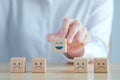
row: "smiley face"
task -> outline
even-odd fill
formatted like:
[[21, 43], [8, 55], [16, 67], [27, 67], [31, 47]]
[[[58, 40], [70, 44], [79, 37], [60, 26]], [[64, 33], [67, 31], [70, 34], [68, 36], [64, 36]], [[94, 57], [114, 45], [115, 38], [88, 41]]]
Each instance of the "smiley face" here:
[[10, 61], [10, 68], [11, 72], [25, 72], [25, 58], [12, 58]]
[[97, 72], [107, 72], [108, 66], [108, 60], [104, 58], [95, 58], [94, 63], [94, 71]]
[[62, 42], [56, 42], [55, 44], [56, 46], [54, 47], [58, 50], [59, 50], [63, 49], [64, 45], [64, 43]]
[[60, 40], [56, 40], [52, 42], [52, 48], [54, 52], [59, 53], [63, 53], [67, 52], [67, 43], [66, 39], [58, 39]]
[[45, 72], [46, 68], [46, 59], [40, 58], [34, 58], [32, 61], [32, 72]]
[[87, 59], [83, 58], [75, 58], [74, 61], [74, 71], [77, 72], [87, 72]]

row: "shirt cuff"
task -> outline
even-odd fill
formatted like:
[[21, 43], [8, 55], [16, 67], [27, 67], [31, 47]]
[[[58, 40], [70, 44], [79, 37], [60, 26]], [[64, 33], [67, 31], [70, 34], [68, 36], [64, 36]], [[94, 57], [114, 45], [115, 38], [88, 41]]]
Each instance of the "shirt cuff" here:
[[[87, 47], [84, 52], [85, 52], [83, 56], [78, 57], [78, 58], [83, 57], [88, 59], [88, 62], [93, 62], [94, 59], [93, 54], [92, 55], [88, 49], [87, 51]], [[72, 59], [66, 54], [68, 53], [63, 53], [62, 55], [69, 63], [73, 63], [74, 61], [74, 59]]]
[[66, 54], [68, 53], [63, 53], [62, 55], [69, 63], [73, 63], [74, 59], [72, 59]]

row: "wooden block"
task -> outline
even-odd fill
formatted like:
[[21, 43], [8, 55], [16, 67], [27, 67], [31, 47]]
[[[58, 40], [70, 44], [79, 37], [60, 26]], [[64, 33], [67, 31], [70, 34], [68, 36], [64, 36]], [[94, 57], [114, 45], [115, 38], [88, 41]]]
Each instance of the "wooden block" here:
[[78, 72], [82, 73], [87, 72], [87, 67], [88, 63], [87, 58], [74, 58], [74, 72]]
[[67, 51], [67, 40], [65, 39], [58, 39], [60, 40], [56, 40], [52, 42], [52, 48], [53, 52], [58, 53], [66, 53]]
[[38, 73], [41, 72], [46, 72], [46, 59], [44, 58], [36, 58], [32, 59], [32, 72]]
[[17, 73], [21, 72], [25, 72], [26, 68], [25, 69], [26, 65], [26, 59], [23, 57], [14, 57], [10, 59], [10, 72], [19, 72]]
[[94, 61], [94, 72], [99, 72], [97, 73], [101, 72], [99, 73], [104, 73], [108, 72], [108, 67], [109, 63], [108, 65], [108, 59], [106, 58], [95, 58]]

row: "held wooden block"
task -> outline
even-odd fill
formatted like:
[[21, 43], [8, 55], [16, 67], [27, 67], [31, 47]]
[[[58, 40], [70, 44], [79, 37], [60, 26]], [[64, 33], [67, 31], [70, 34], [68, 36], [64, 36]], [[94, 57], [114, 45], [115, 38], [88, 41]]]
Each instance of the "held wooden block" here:
[[52, 42], [52, 50], [56, 53], [66, 53], [67, 51], [67, 40], [65, 39], [58, 39], [60, 40], [56, 40]]
[[97, 73], [101, 72], [99, 73], [104, 73], [108, 72], [108, 64], [109, 66], [108, 62], [109, 62], [107, 58], [95, 58], [94, 61], [94, 72], [99, 72]]
[[26, 59], [23, 57], [14, 57], [10, 59], [10, 72], [14, 72], [12, 73], [16, 72], [21, 73], [21, 72], [25, 72], [26, 68], [25, 69], [26, 65]]
[[87, 72], [87, 68], [88, 62], [86, 58], [74, 58], [74, 72], [78, 72], [82, 73]]
[[36, 72], [37, 73], [42, 72], [46, 72], [46, 59], [44, 58], [35, 58], [33, 59], [32, 60], [32, 72]]

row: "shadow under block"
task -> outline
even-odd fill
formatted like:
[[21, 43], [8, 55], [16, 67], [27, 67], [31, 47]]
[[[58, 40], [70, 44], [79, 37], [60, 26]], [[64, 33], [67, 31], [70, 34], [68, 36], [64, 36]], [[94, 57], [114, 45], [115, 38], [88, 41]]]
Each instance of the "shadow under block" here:
[[25, 72], [26, 68], [26, 59], [23, 57], [14, 57], [10, 59], [10, 72], [12, 72], [15, 73], [13, 72], [20, 73]]
[[66, 53], [67, 51], [67, 40], [65, 39], [59, 39], [52, 42], [52, 48], [53, 52], [58, 53]]
[[94, 72], [99, 73], [107, 73], [108, 71], [109, 66], [108, 68], [109, 64], [108, 62], [110, 61], [106, 58], [95, 58], [94, 61]]
[[46, 72], [46, 59], [44, 58], [35, 58], [33, 59], [32, 60], [32, 71], [33, 73]]
[[87, 72], [87, 67], [88, 63], [87, 58], [74, 58], [74, 72], [84, 73]]

